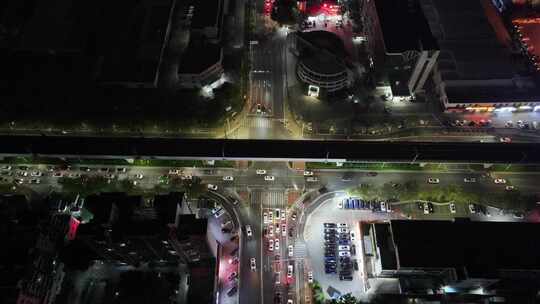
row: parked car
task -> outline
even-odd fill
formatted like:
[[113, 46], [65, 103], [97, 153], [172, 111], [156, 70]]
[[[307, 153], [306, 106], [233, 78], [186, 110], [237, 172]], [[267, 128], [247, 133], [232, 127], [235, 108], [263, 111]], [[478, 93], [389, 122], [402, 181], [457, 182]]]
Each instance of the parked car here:
[[450, 203], [449, 206], [450, 212], [453, 214], [457, 213], [456, 212], [456, 207], [454, 203]]
[[209, 190], [216, 191], [218, 190], [218, 186], [217, 185], [209, 184], [207, 186], [208, 191]]

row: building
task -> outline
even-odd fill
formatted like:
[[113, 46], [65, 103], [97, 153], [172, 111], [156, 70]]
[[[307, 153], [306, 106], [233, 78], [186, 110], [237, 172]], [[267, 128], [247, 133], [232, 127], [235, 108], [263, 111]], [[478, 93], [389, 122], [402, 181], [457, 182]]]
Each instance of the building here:
[[470, 294], [482, 296], [507, 296], [517, 294], [534, 297], [540, 289], [540, 251], [536, 245], [540, 237], [540, 225], [534, 223], [512, 222], [474, 222], [467, 220], [457, 219], [453, 221], [411, 221], [397, 220], [386, 223], [362, 224], [363, 250], [374, 277], [394, 278], [399, 282], [399, 293], [413, 295], [435, 295]]
[[430, 75], [439, 54], [439, 47], [431, 32], [430, 27], [417, 0], [372, 0], [364, 3], [361, 9], [361, 14], [367, 36], [367, 48], [375, 69], [384, 71], [394, 96], [410, 96], [423, 90], [426, 81]]
[[352, 83], [353, 79], [352, 73], [346, 64], [345, 59], [346, 53], [341, 39], [336, 35], [327, 31], [311, 31], [309, 32], [297, 32], [293, 34], [293, 43], [295, 50], [299, 57], [296, 72], [299, 79], [306, 84], [316, 86], [330, 93], [349, 87]]
[[432, 32], [437, 40], [440, 47], [440, 54], [433, 71], [434, 92], [447, 112], [471, 111], [513, 111], [517, 109], [532, 109], [540, 104], [540, 92], [535, 81], [527, 71], [528, 67], [521, 58], [520, 54], [516, 54], [508, 46], [504, 38], [505, 34], [495, 32], [503, 30], [495, 19], [496, 15], [491, 12], [493, 5], [487, 0], [458, 0], [450, 2], [442, 0], [420, 0], [420, 4], [429, 23]]
[[181, 87], [186, 88], [201, 88], [212, 84], [220, 79], [224, 72], [222, 64], [223, 56], [223, 51], [220, 45], [195, 40], [191, 40], [189, 45], [182, 55], [178, 70], [178, 75]]
[[226, 0], [212, 0], [208, 1], [196, 0], [191, 0], [188, 5], [189, 9], [190, 27], [192, 34], [202, 34], [205, 38], [214, 43], [219, 42], [222, 36], [224, 16], [229, 2]]

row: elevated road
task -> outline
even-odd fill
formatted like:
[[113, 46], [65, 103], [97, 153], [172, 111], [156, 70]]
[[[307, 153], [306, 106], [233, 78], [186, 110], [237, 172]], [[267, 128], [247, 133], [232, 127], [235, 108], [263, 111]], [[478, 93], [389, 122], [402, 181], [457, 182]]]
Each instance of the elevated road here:
[[133, 159], [203, 159], [289, 161], [326, 161], [337, 162], [352, 161], [375, 162], [401, 162], [410, 163], [417, 162], [486, 163], [503, 163], [540, 164], [540, 144], [464, 143], [380, 142], [320, 141], [268, 140], [187, 139], [161, 138], [135, 138], [75, 137], [23, 136], [0, 136], [0, 156], [18, 156], [104, 158]]

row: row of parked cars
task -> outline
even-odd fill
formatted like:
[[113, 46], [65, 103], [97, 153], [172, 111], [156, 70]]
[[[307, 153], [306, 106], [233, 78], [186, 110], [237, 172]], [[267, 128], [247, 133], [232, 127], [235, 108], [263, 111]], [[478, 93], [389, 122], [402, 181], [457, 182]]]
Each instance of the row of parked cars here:
[[366, 210], [370, 210], [376, 212], [392, 212], [391, 205], [384, 201], [372, 200], [364, 200], [360, 198], [353, 197], [349, 197], [342, 200], [338, 202], [338, 208], [343, 209], [351, 209]]
[[342, 280], [351, 281], [353, 268], [358, 270], [358, 263], [350, 257], [356, 255], [356, 248], [352, 241], [354, 241], [354, 233], [350, 231], [347, 224], [343, 223], [323, 223], [324, 239], [324, 246], [325, 251], [324, 255], [325, 273], [328, 274], [339, 274], [339, 279]]

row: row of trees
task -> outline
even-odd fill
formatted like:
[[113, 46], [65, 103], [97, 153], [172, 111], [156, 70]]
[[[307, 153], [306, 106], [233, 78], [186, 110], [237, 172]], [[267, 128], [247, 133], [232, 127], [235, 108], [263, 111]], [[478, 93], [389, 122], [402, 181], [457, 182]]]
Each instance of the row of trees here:
[[442, 203], [450, 202], [465, 203], [475, 203], [489, 205], [506, 209], [510, 209], [522, 211], [531, 209], [534, 205], [536, 200], [534, 196], [524, 194], [518, 190], [493, 192], [483, 191], [467, 191], [457, 184], [452, 184], [447, 186], [431, 187], [420, 187], [416, 181], [409, 181], [402, 184], [390, 183], [386, 183], [381, 186], [374, 186], [370, 184], [363, 184], [352, 190], [353, 193], [367, 199], [395, 199], [400, 201], [423, 200]]

